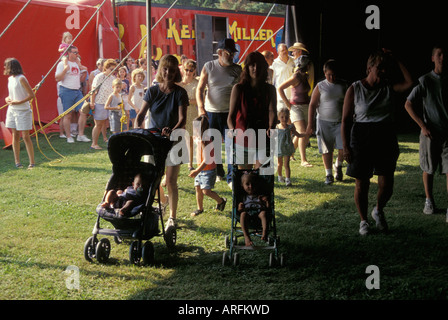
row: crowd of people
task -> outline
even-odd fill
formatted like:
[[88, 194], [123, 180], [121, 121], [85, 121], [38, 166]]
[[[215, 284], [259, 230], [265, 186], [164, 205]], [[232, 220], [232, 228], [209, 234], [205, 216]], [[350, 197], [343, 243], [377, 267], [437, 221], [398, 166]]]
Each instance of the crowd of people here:
[[[347, 161], [347, 175], [355, 179], [354, 201], [361, 220], [359, 231], [361, 235], [369, 234], [368, 211], [368, 198], [370, 180], [374, 174], [378, 176], [377, 200], [371, 214], [379, 230], [388, 231], [384, 209], [393, 193], [394, 177], [399, 151], [394, 122], [394, 93], [410, 91], [414, 82], [406, 67], [387, 50], [377, 52], [368, 57], [366, 77], [350, 85], [338, 77], [339, 66], [336, 60], [328, 60], [323, 67], [325, 79], [315, 84], [314, 65], [305, 44], [297, 43], [288, 48], [285, 44], [278, 44], [278, 58], [270, 51], [248, 53], [242, 67], [233, 61], [237, 50], [234, 40], [226, 38], [219, 41], [217, 51], [218, 58], [205, 63], [202, 70], [197, 70], [197, 62], [184, 56], [180, 63], [174, 55], [164, 55], [159, 62], [153, 62], [149, 77], [145, 58], [135, 61], [130, 57], [121, 63], [113, 59], [98, 59], [96, 69], [89, 74], [82, 64], [78, 48], [66, 45], [70, 42], [70, 34], [65, 34], [59, 51], [63, 57], [56, 68], [55, 77], [58, 84], [59, 113], [65, 112], [91, 92], [90, 98], [60, 119], [60, 137], [66, 139], [67, 143], [82, 142], [91, 142], [90, 149], [102, 149], [98, 143], [101, 134], [107, 142], [107, 126], [113, 134], [131, 128], [157, 128], [168, 137], [174, 130], [184, 128], [189, 133], [188, 150], [188, 167], [196, 189], [197, 209], [191, 215], [196, 216], [204, 212], [203, 201], [204, 194], [216, 201], [216, 210], [224, 210], [227, 200], [212, 190], [216, 180], [225, 180], [232, 187], [232, 164], [235, 160], [241, 169], [259, 168], [269, 160], [266, 145], [259, 142], [269, 140], [275, 130], [277, 137], [277, 168], [278, 182], [291, 186], [290, 160], [295, 160], [295, 151], [299, 149], [301, 165], [305, 169], [314, 166], [305, 158], [310, 135], [316, 134], [318, 147], [325, 169], [325, 184], [330, 185], [343, 179], [342, 162]], [[426, 198], [423, 213], [434, 214], [433, 177], [438, 165], [448, 178], [448, 118], [446, 77], [443, 71], [443, 47], [436, 46], [432, 52], [433, 70], [420, 78], [407, 99], [405, 107], [412, 119], [421, 127], [420, 144], [420, 161]], [[29, 157], [29, 168], [34, 168], [34, 153], [29, 134], [32, 125], [30, 103], [34, 96], [17, 59], [10, 58], [5, 61], [5, 75], [9, 76], [9, 95], [5, 100], [8, 105], [6, 126], [12, 130], [15, 165], [21, 169], [19, 135], [23, 137]], [[171, 163], [168, 158], [164, 183], [168, 192], [166, 199], [170, 214], [167, 227], [176, 225], [180, 163]], [[220, 149], [210, 157], [204, 151], [211, 142], [220, 145], [224, 142], [227, 162], [227, 174], [223, 168]], [[203, 134], [209, 128], [219, 131], [222, 139], [203, 141]], [[88, 114], [93, 114], [94, 124], [91, 140], [84, 133]], [[395, 64], [402, 73], [398, 82], [390, 78], [390, 70]], [[244, 135], [248, 130], [254, 130], [256, 136]], [[193, 155], [194, 145], [198, 152], [195, 163]], [[195, 126], [199, 129], [199, 138], [194, 134]], [[231, 153], [233, 141], [237, 152]], [[333, 164], [333, 157], [336, 149], [338, 154]]]

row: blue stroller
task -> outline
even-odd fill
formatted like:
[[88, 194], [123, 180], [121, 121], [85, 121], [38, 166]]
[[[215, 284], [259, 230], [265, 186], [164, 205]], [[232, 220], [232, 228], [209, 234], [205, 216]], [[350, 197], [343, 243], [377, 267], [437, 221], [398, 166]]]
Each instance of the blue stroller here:
[[[135, 206], [128, 215], [121, 217], [118, 213], [119, 209], [103, 208], [100, 203], [96, 210], [98, 216], [91, 235], [85, 243], [84, 250], [85, 259], [91, 263], [94, 259], [101, 263], [107, 263], [111, 249], [111, 242], [106, 238], [98, 239], [98, 235], [112, 236], [118, 245], [125, 239], [131, 240], [129, 252], [129, 258], [132, 263], [138, 265], [142, 259], [143, 265], [150, 265], [154, 263], [154, 246], [149, 240], [156, 236], [162, 236], [168, 248], [175, 247], [177, 236], [176, 227], [169, 227], [165, 231], [163, 223], [163, 210], [159, 198], [159, 185], [164, 174], [165, 160], [173, 143], [167, 138], [162, 137], [158, 131], [150, 129], [134, 129], [128, 131], [114, 134], [110, 137], [108, 145], [108, 152], [112, 165], [112, 174], [107, 184], [103, 200], [109, 190], [125, 189], [130, 185], [136, 174], [144, 175], [149, 184], [149, 189], [144, 197], [145, 203]], [[113, 225], [114, 229], [101, 228], [100, 223], [103, 219]], [[154, 202], [158, 202], [158, 206], [152, 206]], [[160, 225], [162, 231], [158, 230]]]
[[[236, 267], [240, 262], [240, 256], [238, 250], [270, 250], [269, 263], [270, 268], [276, 265], [284, 266], [285, 262], [285, 257], [283, 253], [279, 254], [278, 246], [280, 241], [276, 228], [274, 192], [274, 175], [261, 175], [259, 169], [245, 170], [247, 169], [239, 169], [237, 164], [235, 164], [235, 141], [234, 139], [232, 174], [232, 195], [233, 199], [230, 235], [225, 236], [225, 244], [229, 251], [223, 253], [222, 262], [223, 266], [233, 263]], [[250, 219], [248, 224], [249, 234], [252, 239], [255, 239], [254, 246], [245, 246], [244, 242], [239, 245], [240, 240], [244, 235], [240, 223], [240, 214], [238, 211], [238, 205], [243, 199], [245, 192], [241, 183], [241, 178], [244, 173], [252, 173], [256, 175], [260, 193], [268, 196], [269, 207], [266, 212], [267, 218], [267, 241], [261, 241], [262, 235], [262, 227], [260, 219]]]

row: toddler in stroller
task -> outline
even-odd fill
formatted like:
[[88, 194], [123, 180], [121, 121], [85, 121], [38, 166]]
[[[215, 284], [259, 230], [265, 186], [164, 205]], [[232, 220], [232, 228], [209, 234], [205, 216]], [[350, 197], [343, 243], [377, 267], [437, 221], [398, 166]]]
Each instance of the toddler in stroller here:
[[142, 174], [138, 173], [134, 178], [132, 185], [128, 187], [124, 190], [118, 190], [112, 189], [108, 191], [105, 197], [104, 201], [101, 205], [102, 208], [119, 209], [118, 212], [119, 216], [130, 216], [134, 208], [137, 208], [145, 203], [145, 196], [148, 192], [149, 186], [148, 180], [144, 178]]
[[[225, 244], [229, 251], [223, 253], [222, 264], [226, 265], [233, 261], [233, 265], [238, 265], [240, 261], [238, 250], [265, 250], [272, 251], [269, 255], [269, 267], [278, 264], [283, 267], [285, 261], [285, 257], [283, 253], [279, 254], [279, 239], [276, 228], [274, 190], [274, 175], [262, 175], [259, 169], [246, 170], [246, 169], [239, 170], [235, 164], [232, 171], [233, 197], [231, 226], [230, 235], [225, 236]], [[244, 243], [239, 244], [239, 237], [244, 237]]]
[[261, 240], [267, 241], [267, 211], [270, 207], [267, 195], [259, 195], [258, 185], [256, 180], [258, 176], [253, 173], [244, 173], [241, 178], [241, 184], [246, 194], [243, 196], [243, 200], [238, 205], [238, 212], [240, 215], [240, 222], [244, 237], [246, 246], [254, 246], [248, 231], [248, 224], [256, 219], [261, 220], [262, 232]]

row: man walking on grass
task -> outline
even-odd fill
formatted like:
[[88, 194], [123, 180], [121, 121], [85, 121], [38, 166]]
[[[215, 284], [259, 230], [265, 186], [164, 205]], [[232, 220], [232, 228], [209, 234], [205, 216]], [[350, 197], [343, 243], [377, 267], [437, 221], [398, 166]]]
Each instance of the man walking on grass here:
[[[420, 77], [417, 85], [409, 95], [405, 104], [405, 108], [411, 117], [421, 128], [419, 154], [420, 152], [420, 166], [423, 171], [423, 181], [426, 198], [423, 213], [432, 215], [435, 211], [435, 205], [433, 193], [433, 186], [434, 174], [438, 166], [440, 166], [440, 172], [446, 175], [447, 179], [447, 190], [448, 188], [448, 78], [443, 70], [444, 50], [441, 46], [434, 46], [431, 59], [434, 64], [434, 69], [430, 72]], [[422, 112], [416, 112], [417, 108], [422, 108]], [[448, 209], [447, 211], [447, 223], [448, 221]]]

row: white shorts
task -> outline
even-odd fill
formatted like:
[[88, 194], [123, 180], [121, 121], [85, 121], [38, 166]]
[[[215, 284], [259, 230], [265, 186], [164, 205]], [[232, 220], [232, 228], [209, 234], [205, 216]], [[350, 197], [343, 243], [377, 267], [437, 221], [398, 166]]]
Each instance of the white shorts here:
[[8, 108], [8, 109], [6, 117], [6, 127], [11, 129], [15, 129], [18, 131], [27, 131], [32, 130], [33, 121], [32, 118], [32, 111], [31, 109], [25, 110], [13, 110], [13, 108], [9, 107]]
[[316, 133], [319, 152], [322, 154], [333, 153], [334, 149], [342, 149], [343, 147], [342, 141], [341, 126], [341, 122], [331, 122], [319, 119], [317, 122], [317, 128]]
[[291, 123], [298, 122], [296, 121], [304, 120], [306, 124], [308, 121], [308, 111], [309, 105], [307, 104], [303, 104], [301, 105], [291, 105], [290, 115]]

